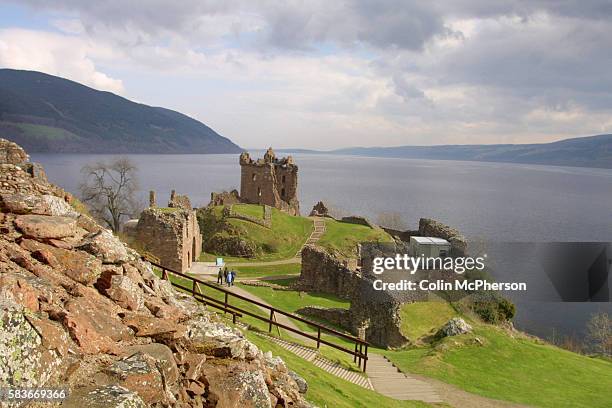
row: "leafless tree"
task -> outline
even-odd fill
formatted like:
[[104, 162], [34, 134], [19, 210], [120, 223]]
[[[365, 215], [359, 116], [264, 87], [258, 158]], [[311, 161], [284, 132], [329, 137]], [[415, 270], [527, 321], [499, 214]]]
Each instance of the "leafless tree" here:
[[598, 312], [600, 313], [595, 313], [587, 323], [587, 338], [591, 343], [595, 351], [608, 356], [612, 355], [612, 320], [608, 314], [604, 312]]
[[382, 212], [377, 215], [376, 224], [385, 227], [400, 231], [403, 231], [407, 229], [407, 225], [403, 220], [401, 214], [396, 212]]
[[121, 224], [126, 218], [134, 216], [138, 211], [138, 203], [135, 197], [135, 192], [138, 188], [136, 175], [137, 169], [128, 158], [118, 158], [108, 162], [100, 161], [92, 165], [87, 165], [82, 168], [83, 180], [80, 186], [81, 197], [83, 201], [89, 208], [93, 216], [108, 226], [115, 233], [119, 232]]

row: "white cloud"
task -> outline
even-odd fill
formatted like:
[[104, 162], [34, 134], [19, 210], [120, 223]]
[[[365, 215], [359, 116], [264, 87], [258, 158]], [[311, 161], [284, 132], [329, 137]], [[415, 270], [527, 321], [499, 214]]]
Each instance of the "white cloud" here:
[[117, 93], [124, 93], [124, 88], [121, 80], [112, 78], [97, 69], [94, 60], [96, 55], [107, 55], [112, 52], [107, 49], [99, 49], [86, 39], [41, 31], [36, 31], [20, 29], [5, 29], [0, 31], [0, 65], [7, 68], [41, 71], [50, 74], [68, 78], [100, 90], [106, 90]]

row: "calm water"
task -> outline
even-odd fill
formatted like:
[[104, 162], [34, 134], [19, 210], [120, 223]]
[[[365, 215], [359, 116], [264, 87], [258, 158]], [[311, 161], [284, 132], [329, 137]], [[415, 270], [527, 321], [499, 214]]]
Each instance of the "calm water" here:
[[[315, 202], [322, 200], [344, 213], [366, 215], [375, 221], [380, 213], [400, 213], [408, 228], [416, 228], [419, 217], [432, 217], [457, 228], [470, 239], [504, 241], [612, 241], [612, 170], [508, 164], [404, 159], [369, 158], [342, 156], [295, 154], [299, 168], [299, 195], [303, 213], [308, 213]], [[156, 190], [159, 204], [167, 202], [171, 189], [189, 195], [195, 207], [208, 204], [211, 192], [239, 188], [240, 174], [237, 155], [129, 155], [138, 168], [142, 201], [146, 202], [149, 190]], [[541, 336], [550, 336], [554, 327], [557, 333], [580, 334], [590, 313], [599, 309], [612, 312], [612, 304], [533, 304], [516, 299], [519, 312], [516, 321], [518, 326]], [[81, 166], [113, 157], [102, 155], [53, 155], [33, 154], [32, 159], [43, 164], [51, 181], [72, 192], [77, 192]]]

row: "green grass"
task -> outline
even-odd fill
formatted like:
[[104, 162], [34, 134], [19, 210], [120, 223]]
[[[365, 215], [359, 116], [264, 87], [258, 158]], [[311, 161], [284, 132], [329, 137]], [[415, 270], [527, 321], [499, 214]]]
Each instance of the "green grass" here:
[[326, 231], [317, 244], [330, 250], [338, 252], [346, 257], [353, 258], [357, 256], [357, 244], [361, 242], [393, 242], [392, 237], [383, 230], [377, 227], [373, 228], [364, 225], [342, 222], [327, 218], [325, 218], [326, 227]]
[[236, 264], [230, 264], [231, 268], [237, 270], [239, 278], [255, 278], [269, 276], [298, 275], [300, 274], [301, 268], [301, 264], [297, 263], [276, 265], [254, 266], [242, 266], [238, 263]]
[[443, 301], [432, 301], [430, 302], [421, 302], [409, 303], [402, 305], [400, 312], [401, 320], [401, 332], [412, 341], [416, 341], [422, 337], [434, 334], [440, 327], [453, 317], [458, 315], [454, 308], [447, 302]]
[[43, 125], [26, 123], [4, 122], [17, 127], [20, 128], [23, 132], [32, 137], [51, 140], [54, 141], [58, 141], [70, 139], [80, 139], [80, 137], [73, 133], [64, 129]]
[[[277, 290], [266, 287], [257, 287], [238, 284], [239, 286], [277, 308], [290, 313], [296, 313], [298, 309], [308, 306], [318, 306], [328, 308], [339, 308], [348, 309], [350, 306], [350, 302], [328, 294], [308, 292], [302, 292], [287, 290]], [[324, 345], [321, 348], [321, 354], [329, 359], [340, 363], [348, 368], [357, 370], [356, 366], [353, 362], [353, 357], [346, 353], [328, 346]], [[351, 350], [354, 350], [354, 343], [350, 341], [328, 334], [323, 333], [322, 338]], [[291, 320], [299, 329], [312, 334], [316, 334], [316, 329], [312, 326], [302, 322]], [[342, 328], [335, 326], [328, 322], [312, 317], [305, 317], [309, 320], [320, 323], [340, 331], [345, 332]], [[313, 346], [314, 342], [306, 340], [302, 343], [309, 346]], [[292, 341], [300, 342], [292, 337]], [[284, 334], [285, 338], [289, 334]]]
[[264, 209], [262, 205], [238, 204], [232, 206], [233, 211], [237, 213], [255, 218], [262, 219], [263, 221], [264, 213]]
[[[252, 222], [229, 218], [228, 222], [239, 229], [242, 236], [254, 242], [260, 250], [260, 254], [255, 258], [248, 259], [224, 256], [225, 262], [266, 261], [271, 261], [292, 258], [302, 246], [312, 232], [312, 220], [305, 217], [292, 216], [273, 208], [271, 218], [271, 228], [267, 228]], [[246, 212], [250, 214], [257, 211], [264, 211], [260, 205], [239, 204], [240, 212]], [[217, 255], [203, 253], [199, 260], [206, 261], [212, 261]], [[221, 217], [222, 207], [213, 209], [215, 216]]]
[[416, 401], [399, 401], [385, 397], [377, 393], [348, 382], [330, 374], [277, 345], [253, 333], [246, 332], [248, 339], [254, 343], [264, 352], [271, 351], [274, 355], [279, 356], [283, 359], [289, 368], [297, 373], [307, 381], [309, 387], [306, 397], [309, 401], [322, 408], [365, 408], [378, 407], [393, 408], [428, 407], [432, 405]]
[[[487, 325], [477, 325], [473, 333], [445, 339], [435, 347], [427, 347], [404, 351], [385, 351], [384, 353], [402, 370], [426, 375], [457, 386], [467, 391], [487, 397], [535, 406], [548, 407], [609, 407], [612, 399], [612, 363], [599, 359], [587, 357], [558, 348], [519, 334], [512, 336], [498, 328]], [[476, 336], [485, 343], [481, 345], [474, 342]]]

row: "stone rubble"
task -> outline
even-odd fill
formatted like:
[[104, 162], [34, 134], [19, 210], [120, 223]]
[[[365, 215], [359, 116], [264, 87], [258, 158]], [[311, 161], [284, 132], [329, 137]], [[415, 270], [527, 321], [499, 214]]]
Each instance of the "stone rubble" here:
[[468, 333], [472, 331], [472, 328], [464, 319], [457, 317], [451, 319], [440, 328], [436, 334], [436, 337], [440, 338], [454, 336]]
[[71, 204], [74, 200], [71, 195], [48, 183], [40, 167], [27, 162], [27, 154], [13, 143], [0, 138], [0, 383], [12, 387], [69, 387], [70, 396], [63, 406], [72, 407], [265, 407], [310, 407], [303, 394], [308, 389], [305, 381], [287, 369], [282, 360], [264, 354], [239, 331], [226, 325], [217, 314], [208, 311], [187, 295], [174, 291], [169, 282], [158, 279], [149, 264], [87, 215], [77, 212]]

